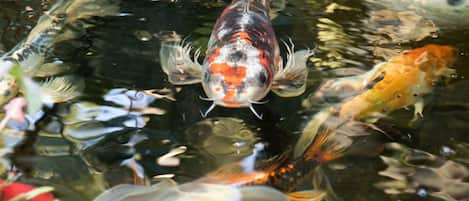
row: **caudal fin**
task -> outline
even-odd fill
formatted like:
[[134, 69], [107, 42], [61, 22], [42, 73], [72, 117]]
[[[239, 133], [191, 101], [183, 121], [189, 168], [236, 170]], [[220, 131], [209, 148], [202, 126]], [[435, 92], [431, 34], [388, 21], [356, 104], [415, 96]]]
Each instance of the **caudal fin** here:
[[318, 133], [312, 144], [307, 148], [302, 157], [306, 161], [315, 161], [321, 163], [323, 163], [334, 160], [343, 156], [345, 150], [352, 144], [352, 140], [348, 137], [343, 135], [338, 135], [333, 129], [325, 128], [321, 128]]
[[294, 153], [293, 153], [295, 158], [300, 157], [310, 145], [311, 145], [317, 134], [319, 129], [323, 124], [332, 114], [332, 108], [328, 108], [319, 112], [315, 115], [313, 117], [307, 124], [303, 130], [303, 131], [294, 148]]

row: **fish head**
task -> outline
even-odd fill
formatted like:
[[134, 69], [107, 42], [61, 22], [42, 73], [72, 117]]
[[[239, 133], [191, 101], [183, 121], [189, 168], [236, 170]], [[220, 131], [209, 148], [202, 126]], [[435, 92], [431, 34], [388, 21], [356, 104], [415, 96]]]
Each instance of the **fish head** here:
[[266, 95], [270, 89], [272, 80], [271, 74], [259, 58], [261, 54], [257, 49], [252, 47], [227, 46], [219, 49], [208, 55], [208, 60], [205, 65], [204, 77], [202, 81], [203, 87], [208, 98], [218, 105], [235, 108], [242, 107], [250, 107], [252, 103], [256, 103]]
[[439, 60], [444, 62], [445, 63], [441, 66], [445, 66], [447, 67], [451, 65], [455, 60], [456, 59], [457, 49], [451, 46], [435, 45], [430, 44], [430, 45], [425, 46], [424, 48], [427, 48], [427, 52], [428, 51], [435, 57]]
[[1, 79], [0, 77], [0, 105], [4, 105], [6, 103], [11, 99], [17, 95], [19, 89], [15, 79], [12, 76], [8, 75], [4, 75]]
[[439, 76], [454, 63], [455, 59], [456, 59], [457, 49], [451, 46], [439, 45], [433, 44], [429, 44], [419, 48], [403, 52], [401, 60], [407, 61], [408, 64], [418, 66], [420, 70], [429, 73]]

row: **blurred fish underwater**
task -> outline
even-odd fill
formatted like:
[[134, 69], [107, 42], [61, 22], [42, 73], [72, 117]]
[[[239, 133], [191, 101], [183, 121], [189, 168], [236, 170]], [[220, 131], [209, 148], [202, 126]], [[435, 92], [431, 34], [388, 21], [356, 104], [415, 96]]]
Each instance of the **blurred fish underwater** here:
[[[469, 139], [467, 135], [469, 115], [467, 69], [469, 62], [469, 1], [459, 0], [252, 0], [198, 0], [194, 1], [146, 0], [26, 0], [28, 1], [0, 1], [0, 120], [1, 145], [0, 150], [0, 200], [93, 200], [98, 201], [123, 200], [310, 200], [438, 200], [469, 201]], [[203, 85], [187, 85], [198, 82]]]

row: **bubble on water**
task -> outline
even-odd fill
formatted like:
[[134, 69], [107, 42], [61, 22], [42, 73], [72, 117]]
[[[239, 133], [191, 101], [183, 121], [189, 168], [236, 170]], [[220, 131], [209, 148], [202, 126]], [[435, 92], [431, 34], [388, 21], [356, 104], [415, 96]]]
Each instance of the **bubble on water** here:
[[27, 6], [25, 7], [25, 11], [32, 11], [35, 9], [31, 8], [33, 7]]
[[137, 30], [139, 31], [135, 31], [134, 34], [137, 38], [138, 40], [143, 41], [149, 41], [151, 40], [153, 36], [147, 31], [141, 30]]
[[118, 14], [116, 15], [120, 17], [130, 16], [133, 14], [129, 13], [126, 13], [123, 12]]
[[246, 145], [247, 143], [243, 141], [239, 141], [241, 142], [237, 142], [233, 143], [233, 146], [237, 147], [241, 147]]
[[416, 191], [416, 194], [420, 197], [424, 197], [428, 196], [428, 193], [426, 189], [420, 188]]
[[443, 156], [447, 157], [455, 153], [455, 151], [449, 147], [447, 146], [442, 146], [440, 150], [440, 152]]

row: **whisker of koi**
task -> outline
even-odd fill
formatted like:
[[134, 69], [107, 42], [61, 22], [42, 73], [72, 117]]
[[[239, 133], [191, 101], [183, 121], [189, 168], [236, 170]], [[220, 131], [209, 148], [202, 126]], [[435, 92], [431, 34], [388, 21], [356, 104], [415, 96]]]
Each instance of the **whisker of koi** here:
[[204, 101], [214, 101], [214, 99], [212, 98], [199, 96], [199, 100], [200, 99]]
[[261, 101], [256, 101], [248, 100], [249, 103], [254, 104], [259, 104], [260, 105], [265, 104], [269, 102], [269, 100]]
[[207, 117], [208, 114], [214, 109], [216, 105], [214, 101], [209, 108], [204, 112], [200, 111], [200, 113], [203, 118]]
[[[287, 57], [286, 55], [287, 64], [284, 66], [294, 66], [295, 64], [294, 53], [294, 43], [293, 43], [291, 38], [289, 36], [288, 41], [288, 42], [282, 39], [282, 43], [283, 43], [287, 50]], [[288, 44], [289, 42], [290, 44], [290, 45]]]
[[251, 103], [249, 106], [249, 108], [254, 115], [259, 119], [262, 120], [263, 118], [263, 114], [259, 114], [255, 109]]

